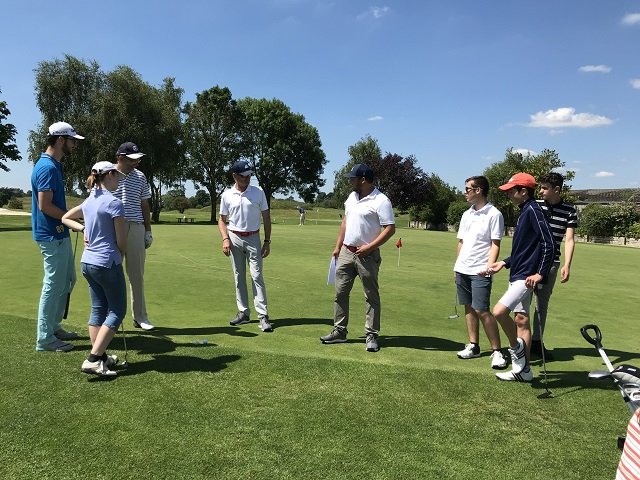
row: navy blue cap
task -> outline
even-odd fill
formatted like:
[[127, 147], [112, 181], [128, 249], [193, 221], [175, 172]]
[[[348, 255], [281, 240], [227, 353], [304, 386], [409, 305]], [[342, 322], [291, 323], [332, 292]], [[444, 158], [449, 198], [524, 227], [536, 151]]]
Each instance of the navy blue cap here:
[[123, 155], [135, 160], [140, 158], [146, 154], [140, 152], [138, 147], [132, 142], [125, 142], [119, 147], [116, 153], [117, 156]]
[[253, 172], [248, 162], [244, 160], [240, 160], [235, 162], [231, 168], [231, 172], [235, 174], [237, 174], [245, 176], [251, 175]]
[[374, 173], [372, 169], [368, 165], [360, 163], [353, 166], [351, 170], [346, 176], [349, 178], [364, 177], [367, 181], [372, 182], [374, 178]]

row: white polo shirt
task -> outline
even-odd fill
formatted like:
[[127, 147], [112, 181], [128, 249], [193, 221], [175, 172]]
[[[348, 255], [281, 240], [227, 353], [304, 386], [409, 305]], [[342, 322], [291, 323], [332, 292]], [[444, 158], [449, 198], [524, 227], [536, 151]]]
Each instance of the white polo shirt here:
[[361, 246], [371, 243], [379, 234], [382, 226], [395, 224], [392, 205], [387, 196], [383, 194], [376, 188], [367, 197], [359, 198], [357, 192], [352, 192], [345, 202], [345, 216], [346, 226], [344, 244], [352, 246]]
[[500, 211], [489, 202], [477, 211], [473, 206], [463, 213], [457, 236], [463, 243], [454, 266], [454, 271], [468, 275], [475, 275], [485, 269], [488, 261], [492, 240], [501, 240], [504, 228], [504, 220]]
[[235, 185], [223, 192], [220, 202], [220, 215], [224, 215], [228, 217], [228, 229], [243, 232], [250, 232], [259, 230], [262, 218], [262, 212], [269, 209], [264, 191], [259, 186], [249, 185], [244, 192], [240, 192]]

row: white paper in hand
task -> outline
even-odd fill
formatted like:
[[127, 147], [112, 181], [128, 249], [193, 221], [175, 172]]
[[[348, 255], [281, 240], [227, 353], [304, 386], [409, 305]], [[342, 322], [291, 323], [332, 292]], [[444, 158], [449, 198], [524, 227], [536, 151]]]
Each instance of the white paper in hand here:
[[335, 285], [336, 263], [336, 257], [332, 256], [330, 261], [327, 281], [327, 285]]

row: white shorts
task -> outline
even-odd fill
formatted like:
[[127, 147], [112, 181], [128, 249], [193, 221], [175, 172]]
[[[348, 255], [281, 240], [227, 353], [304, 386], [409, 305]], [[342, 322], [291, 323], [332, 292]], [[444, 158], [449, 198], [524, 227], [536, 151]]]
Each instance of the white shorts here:
[[509, 283], [509, 288], [498, 302], [508, 308], [511, 312], [529, 314], [529, 312], [533, 289], [526, 286], [525, 284], [525, 280], [517, 280], [517, 281]]

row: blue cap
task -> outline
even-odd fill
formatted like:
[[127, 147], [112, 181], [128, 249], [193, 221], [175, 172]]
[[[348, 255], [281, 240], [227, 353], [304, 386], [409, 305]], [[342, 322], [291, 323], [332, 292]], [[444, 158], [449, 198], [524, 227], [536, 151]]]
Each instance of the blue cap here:
[[351, 170], [346, 176], [349, 178], [364, 177], [367, 181], [372, 182], [374, 178], [374, 173], [372, 169], [368, 165], [360, 163], [353, 166]]
[[231, 172], [235, 174], [238, 174], [243, 176], [247, 176], [252, 174], [253, 172], [248, 162], [244, 160], [240, 160], [235, 162], [231, 168]]

